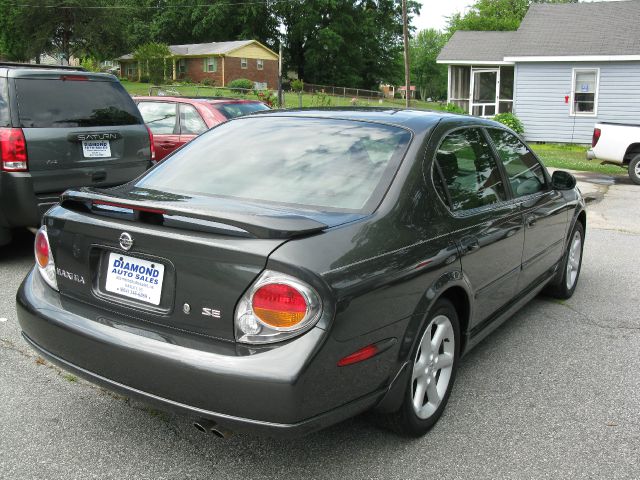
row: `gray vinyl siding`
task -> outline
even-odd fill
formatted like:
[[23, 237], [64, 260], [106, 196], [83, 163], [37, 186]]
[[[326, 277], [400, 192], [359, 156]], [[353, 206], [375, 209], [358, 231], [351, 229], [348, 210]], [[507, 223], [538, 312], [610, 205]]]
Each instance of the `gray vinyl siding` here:
[[[536, 141], [590, 144], [595, 122], [640, 123], [640, 62], [573, 62], [569, 63], [551, 62], [549, 63], [518, 63], [516, 70], [516, 89], [515, 112], [525, 126], [525, 138], [529, 141]], [[597, 117], [570, 116], [570, 105], [565, 102], [565, 95], [571, 95], [572, 68], [600, 68]]]

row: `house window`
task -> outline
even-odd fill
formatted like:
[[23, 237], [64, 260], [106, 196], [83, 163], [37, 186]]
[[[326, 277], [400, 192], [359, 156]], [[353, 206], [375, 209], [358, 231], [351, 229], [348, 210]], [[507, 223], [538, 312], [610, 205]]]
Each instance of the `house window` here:
[[573, 69], [573, 74], [570, 115], [580, 115], [595, 116], [597, 112], [598, 86], [599, 82], [599, 69]]
[[264, 68], [264, 61], [261, 59], [257, 59], [257, 69], [259, 70], [263, 70]]
[[126, 65], [126, 76], [132, 77], [133, 76], [137, 75], [137, 66], [135, 63], [131, 63]]
[[207, 72], [217, 72], [217, 59], [214, 57], [209, 57], [204, 60], [204, 71]]
[[241, 68], [243, 69], [247, 69], [248, 67], [248, 60], [245, 58], [241, 58]]
[[183, 74], [186, 73], [186, 59], [182, 58], [177, 61], [177, 71], [179, 74]]

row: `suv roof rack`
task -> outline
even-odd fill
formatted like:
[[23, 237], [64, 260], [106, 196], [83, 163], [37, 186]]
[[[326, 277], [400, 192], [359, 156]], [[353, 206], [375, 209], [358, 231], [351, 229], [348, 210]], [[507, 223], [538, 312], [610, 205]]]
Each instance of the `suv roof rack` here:
[[86, 69], [82, 67], [78, 67], [58, 65], [32, 64], [28, 63], [12, 62], [0, 61], [0, 68], [25, 68], [48, 69], [54, 69], [58, 70], [60, 69], [65, 70], [86, 71]]

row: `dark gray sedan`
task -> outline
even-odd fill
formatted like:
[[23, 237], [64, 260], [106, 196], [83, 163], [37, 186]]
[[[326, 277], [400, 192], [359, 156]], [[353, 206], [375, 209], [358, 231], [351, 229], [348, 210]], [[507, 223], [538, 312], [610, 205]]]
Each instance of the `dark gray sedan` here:
[[409, 435], [422, 435], [439, 419], [447, 402], [461, 356], [543, 289], [559, 298], [570, 298], [578, 282], [586, 222], [584, 203], [571, 175], [559, 171], [551, 175], [516, 134], [493, 121], [440, 113], [369, 109], [274, 112], [232, 120], [202, 135], [134, 181], [118, 188], [69, 191], [46, 215], [35, 242], [36, 265], [19, 289], [17, 309], [25, 340], [45, 358], [95, 383], [193, 416], [199, 428], [223, 435], [236, 428], [273, 434], [298, 434], [314, 431], [374, 407], [392, 428]]

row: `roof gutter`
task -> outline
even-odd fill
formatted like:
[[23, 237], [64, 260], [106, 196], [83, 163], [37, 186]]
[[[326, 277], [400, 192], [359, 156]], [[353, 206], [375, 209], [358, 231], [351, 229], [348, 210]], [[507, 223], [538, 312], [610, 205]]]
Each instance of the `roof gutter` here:
[[512, 63], [519, 62], [593, 62], [602, 61], [606, 62], [613, 61], [640, 61], [640, 55], [572, 55], [568, 56], [521, 56], [505, 57], [504, 60]]
[[445, 60], [437, 59], [437, 64], [460, 65], [485, 65], [489, 66], [498, 65], [514, 65], [515, 61], [508, 61], [505, 57], [505, 60], [488, 61], [484, 60], [483, 61], [471, 60]]

